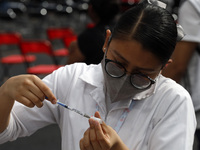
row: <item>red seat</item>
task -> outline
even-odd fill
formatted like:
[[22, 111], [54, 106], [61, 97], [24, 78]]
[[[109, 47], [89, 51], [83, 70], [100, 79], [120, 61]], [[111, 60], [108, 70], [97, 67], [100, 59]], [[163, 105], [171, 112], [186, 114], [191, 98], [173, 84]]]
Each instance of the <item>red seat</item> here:
[[29, 67], [27, 70], [28, 73], [33, 74], [39, 75], [40, 74], [48, 74], [52, 72], [62, 66], [52, 65], [48, 65], [40, 64], [42, 65], [32, 66], [34, 67]]
[[72, 42], [77, 40], [77, 36], [75, 35], [71, 36], [65, 36], [63, 39], [64, 43], [66, 47], [69, 47], [71, 43]]
[[42, 74], [45, 75], [51, 73], [55, 70], [62, 66], [60, 65], [58, 65], [53, 53], [52, 46], [51, 48], [51, 43], [47, 40], [41, 40], [39, 41], [21, 41], [20, 46], [22, 54], [25, 56], [28, 54], [44, 54], [50, 58], [51, 62], [51, 64], [47, 64], [49, 63], [45, 60], [46, 56], [45, 58], [42, 57], [40, 61], [43, 60], [43, 63], [33, 64], [26, 62], [27, 66], [27, 73], [31, 74], [42, 75]]
[[[0, 46], [7, 46], [3, 48], [2, 47], [0, 48], [0, 52], [1, 56], [0, 61], [3, 65], [4, 67], [4, 76], [8, 76], [9, 75], [8, 71], [6, 67], [9, 65], [18, 64], [24, 63], [26, 58], [26, 61], [31, 62], [35, 61], [36, 59], [34, 55], [29, 55], [25, 57], [21, 54], [19, 46], [19, 44], [22, 38], [21, 34], [16, 32], [9, 33], [5, 32], [6, 33], [0, 33]], [[17, 47], [14, 49], [9, 47], [13, 46], [14, 45]], [[5, 52], [7, 54], [4, 56]]]
[[1, 63], [8, 64], [13, 64], [24, 63], [25, 61], [26, 58], [26, 61], [31, 62], [32, 62], [36, 60], [35, 56], [31, 55], [25, 57], [22, 55], [14, 54], [16, 55], [12, 55], [4, 57], [1, 58]]
[[86, 27], [92, 29], [90, 28], [94, 28], [96, 24], [94, 23], [88, 23]]
[[[48, 28], [47, 31], [47, 35], [49, 40], [52, 42], [55, 40], [60, 40], [62, 41], [65, 36], [74, 36], [74, 33], [72, 29], [68, 28]], [[69, 54], [69, 52], [67, 48], [66, 47], [62, 47], [64, 48], [55, 49], [53, 52], [55, 56], [68, 56]]]

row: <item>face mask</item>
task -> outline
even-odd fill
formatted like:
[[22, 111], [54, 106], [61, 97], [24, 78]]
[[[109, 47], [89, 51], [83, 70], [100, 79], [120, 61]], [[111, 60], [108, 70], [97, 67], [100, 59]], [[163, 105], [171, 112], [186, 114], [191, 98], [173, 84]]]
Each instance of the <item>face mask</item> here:
[[139, 99], [145, 98], [149, 96], [153, 93], [155, 86], [155, 84], [154, 84], [150, 87], [146, 89], [140, 90], [142, 89], [138, 89], [131, 85], [130, 80], [130, 76], [128, 75], [126, 75], [120, 78], [114, 78], [107, 74], [105, 70], [105, 56], [101, 63], [102, 66], [105, 83], [105, 88], [106, 98], [109, 99], [112, 103], [118, 101], [124, 100]]

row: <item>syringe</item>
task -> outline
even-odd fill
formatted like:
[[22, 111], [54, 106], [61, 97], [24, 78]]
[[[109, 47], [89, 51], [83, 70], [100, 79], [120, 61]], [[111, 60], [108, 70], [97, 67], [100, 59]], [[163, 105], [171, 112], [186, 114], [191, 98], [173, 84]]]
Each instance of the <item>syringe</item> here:
[[78, 110], [70, 107], [65, 104], [61, 103], [62, 102], [57, 101], [57, 105], [58, 103], [59, 105], [64, 107], [79, 114], [80, 115], [81, 115], [87, 118], [90, 118], [90, 116], [81, 112]]
[[90, 117], [90, 116], [84, 113], [83, 113], [80, 111], [76, 109], [70, 107], [65, 104], [61, 103], [62, 102], [57, 101], [57, 104], [61, 106], [63, 106], [63, 107], [75, 112], [84, 117], [89, 118], [87, 119], [91, 118], [97, 121], [101, 124], [104, 122], [99, 118], [93, 117], [95, 116]]

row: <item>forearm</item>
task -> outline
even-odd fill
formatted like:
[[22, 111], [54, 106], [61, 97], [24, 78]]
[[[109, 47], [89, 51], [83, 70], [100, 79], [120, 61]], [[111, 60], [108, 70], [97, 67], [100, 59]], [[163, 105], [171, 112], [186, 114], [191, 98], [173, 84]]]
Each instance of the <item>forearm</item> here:
[[7, 93], [4, 87], [3, 88], [4, 84], [1, 88], [0, 86], [0, 133], [4, 131], [8, 125], [9, 123], [10, 113], [14, 103], [14, 100], [10, 99], [7, 95], [6, 93]]
[[13, 107], [14, 101], [17, 101], [22, 104], [26, 106], [31, 108], [35, 106], [39, 108], [43, 106], [43, 101], [45, 97], [46, 96], [47, 96], [49, 101], [50, 101], [54, 104], [56, 103], [56, 99], [54, 95], [50, 89], [43, 83], [41, 79], [34, 75], [21, 75], [10, 78], [0, 87], [0, 132], [4, 131], [7, 126], [9, 122], [9, 118], [12, 107]]
[[163, 69], [162, 74], [167, 77], [171, 78], [177, 82], [181, 82], [180, 81], [184, 74], [186, 70], [194, 52], [197, 45], [197, 43], [193, 42], [189, 42], [184, 41], [177, 43], [177, 45], [172, 56], [172, 58], [173, 62], [167, 66], [167, 67]]

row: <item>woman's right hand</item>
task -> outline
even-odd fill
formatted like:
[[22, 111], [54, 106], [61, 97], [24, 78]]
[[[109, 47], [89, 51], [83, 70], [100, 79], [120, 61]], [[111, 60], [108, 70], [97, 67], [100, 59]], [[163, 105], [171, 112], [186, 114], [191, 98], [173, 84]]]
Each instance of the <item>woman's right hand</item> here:
[[[47, 98], [48, 96], [48, 100], [51, 101], [52, 105], [56, 103], [56, 99], [54, 95], [51, 91], [44, 83], [41, 79], [34, 75], [20, 75], [12, 77], [5, 82], [0, 88], [0, 95], [3, 95], [4, 99], [6, 98], [6, 100], [14, 101], [15, 100], [23, 104], [28, 107], [33, 107], [36, 105], [37, 107], [41, 107], [43, 106], [43, 102], [46, 96]], [[0, 100], [2, 98], [1, 96]]]

